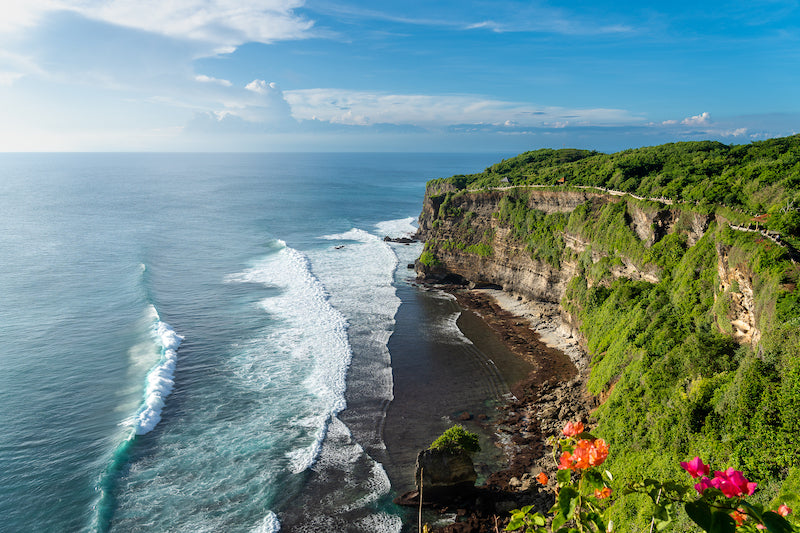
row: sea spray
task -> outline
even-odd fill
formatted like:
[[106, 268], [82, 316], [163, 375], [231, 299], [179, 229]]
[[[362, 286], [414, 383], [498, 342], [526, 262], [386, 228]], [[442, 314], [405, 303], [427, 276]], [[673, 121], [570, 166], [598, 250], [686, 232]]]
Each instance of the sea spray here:
[[[280, 318], [283, 328], [263, 339], [293, 360], [295, 366], [302, 365], [307, 368], [303, 384], [307, 393], [316, 398], [314, 411], [294, 420], [295, 427], [305, 428], [311, 441], [308, 445], [298, 447], [287, 453], [292, 473], [300, 473], [312, 466], [318, 456], [331, 419], [346, 407], [345, 397], [346, 375], [351, 360], [351, 350], [347, 334], [348, 325], [343, 315], [330, 305], [325, 287], [312, 273], [308, 258], [300, 252], [287, 246], [284, 241], [276, 241], [272, 248], [276, 251], [245, 271], [227, 277], [227, 282], [254, 283], [280, 290], [280, 296], [263, 299], [259, 305], [271, 316]], [[279, 366], [271, 370], [279, 374], [285, 372]], [[276, 361], [266, 361], [275, 366]]]
[[[97, 485], [98, 499], [95, 505], [91, 529], [98, 532], [105, 532], [109, 530], [116, 505], [115, 489], [116, 481], [126, 468], [137, 436], [149, 433], [161, 421], [161, 414], [167, 397], [172, 392], [174, 385], [173, 379], [177, 360], [177, 351], [184, 338], [176, 333], [169, 325], [162, 321], [155, 307], [151, 303], [146, 312], [151, 325], [150, 333], [160, 353], [160, 358], [147, 374], [142, 402], [136, 414], [119, 424], [129, 429], [112, 454], [110, 460]], [[143, 274], [146, 269], [141, 265]]]
[[166, 398], [172, 392], [174, 385], [173, 379], [178, 357], [177, 352], [180, 345], [184, 338], [178, 334], [167, 324], [160, 320], [157, 310], [151, 304], [150, 309], [154, 320], [153, 333], [161, 347], [161, 359], [150, 371], [146, 379], [146, 385], [143, 404], [133, 420], [133, 429], [138, 436], [148, 433], [159, 423]]
[[[381, 222], [370, 230], [353, 228], [345, 232], [321, 236], [330, 245], [307, 252], [313, 273], [324, 285], [330, 296], [329, 302], [346, 317], [348, 322], [353, 358], [347, 377], [348, 409], [331, 419], [319, 457], [313, 467], [311, 482], [290, 509], [283, 511], [282, 520], [293, 531], [354, 531], [395, 532], [400, 530], [400, 518], [387, 512], [391, 485], [381, 462], [387, 457], [382, 435], [386, 408], [394, 397], [390, 355], [387, 347], [400, 303], [394, 284], [394, 275], [401, 255], [406, 261], [406, 253], [417, 247], [387, 242], [382, 238], [408, 236], [414, 233], [413, 218]], [[317, 510], [312, 517], [297, 510], [311, 507]]]

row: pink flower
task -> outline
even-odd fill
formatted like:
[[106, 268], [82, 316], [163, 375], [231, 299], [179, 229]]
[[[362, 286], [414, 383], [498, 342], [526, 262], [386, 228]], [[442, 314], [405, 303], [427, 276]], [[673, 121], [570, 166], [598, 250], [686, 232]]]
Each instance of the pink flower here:
[[787, 516], [792, 513], [792, 509], [787, 506], [786, 504], [782, 504], [778, 509], [777, 511], [780, 516]]
[[702, 494], [706, 489], [711, 487], [713, 486], [711, 480], [707, 477], [703, 477], [700, 481], [700, 482], [695, 485], [695, 489], [696, 489], [698, 493]]
[[688, 472], [691, 477], [696, 478], [709, 474], [710, 470], [709, 466], [704, 464], [699, 457], [695, 457], [695, 458], [688, 462], [681, 462], [680, 464], [682, 468]]
[[720, 490], [725, 496], [729, 498], [741, 496], [745, 494], [752, 495], [757, 487], [757, 483], [748, 481], [740, 471], [734, 470], [732, 467], [723, 472], [715, 471], [715, 477], [711, 481], [711, 485]]

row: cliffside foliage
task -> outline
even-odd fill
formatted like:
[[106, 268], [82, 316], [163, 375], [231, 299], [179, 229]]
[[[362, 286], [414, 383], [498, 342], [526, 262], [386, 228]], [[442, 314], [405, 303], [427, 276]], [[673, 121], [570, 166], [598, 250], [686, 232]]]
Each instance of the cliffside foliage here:
[[[502, 230], [534, 258], [555, 268], [574, 272], [561, 304], [576, 320], [592, 357], [588, 389], [605, 400], [595, 413], [597, 432], [616, 450], [605, 466], [621, 484], [633, 483], [645, 476], [676, 480], [684, 475], [678, 465], [684, 458], [702, 454], [705, 461], [730, 466], [760, 484], [754, 502], [765, 505], [782, 497], [789, 506], [800, 508], [800, 468], [800, 270], [789, 251], [758, 233], [733, 229], [730, 223], [737, 210], [769, 214], [758, 221], [787, 236], [798, 236], [800, 214], [800, 135], [743, 146], [728, 146], [713, 142], [672, 144], [609, 155], [573, 150], [538, 150], [495, 165], [482, 174], [452, 178], [434, 184], [476, 188], [499, 185], [503, 175], [513, 184], [554, 184], [565, 175], [569, 184], [594, 185], [650, 197], [662, 196], [684, 202], [669, 207], [625, 196], [594, 196], [573, 209], [547, 213], [530, 207], [535, 190], [509, 188], [505, 193], [483, 192], [495, 204], [491, 231]], [[618, 531], [642, 531], [649, 527], [655, 509], [650, 498], [633, 493], [620, 498], [608, 511]], [[451, 230], [464, 222], [463, 190], [447, 192], [447, 205], [428, 238], [435, 244], [438, 230]], [[634, 220], [660, 213], [669, 217], [669, 224], [642, 229]], [[476, 242], [492, 242], [485, 227], [473, 227]], [[691, 530], [687, 516], [678, 517], [674, 530]]]
[[444, 451], [452, 454], [465, 453], [472, 454], [480, 451], [479, 438], [477, 434], [468, 431], [460, 425], [454, 425], [446, 431], [431, 444], [430, 449], [435, 450]]
[[457, 188], [479, 188], [515, 185], [543, 185], [594, 186], [626, 192], [649, 198], [666, 198], [702, 207], [721, 205], [741, 211], [750, 217], [760, 215], [759, 224], [787, 235], [800, 236], [800, 152], [800, 135], [742, 145], [728, 145], [710, 141], [677, 143], [627, 150], [612, 154], [570, 149], [545, 149], [524, 153], [490, 167], [480, 174], [458, 176], [444, 180]]
[[[706, 533], [723, 533], [767, 531], [773, 533], [792, 533], [800, 530], [792, 509], [785, 503], [765, 505], [754, 502], [752, 497], [758, 488], [758, 483], [751, 481], [736, 469], [715, 470], [711, 478], [711, 468], [697, 455], [692, 460], [680, 462], [680, 467], [695, 481], [674, 481], [664, 482], [649, 478], [620, 487], [609, 470], [600, 469], [609, 454], [609, 448], [603, 439], [597, 438], [585, 431], [582, 423], [567, 422], [561, 437], [554, 436], [548, 439], [552, 446], [554, 461], [558, 469], [556, 476], [558, 490], [555, 504], [550, 510], [549, 529], [551, 533], [604, 533], [615, 530], [615, 523], [608, 518], [609, 498], [618, 493], [629, 495], [634, 494], [650, 498], [654, 507], [649, 527], [650, 531], [663, 531], [670, 528], [678, 518], [680, 509], [685, 511], [685, 516]], [[548, 533], [548, 519], [540, 512], [533, 512], [533, 505], [511, 511], [511, 519], [504, 531], [522, 531], [526, 533]], [[536, 477], [545, 486], [550, 478], [543, 472]]]

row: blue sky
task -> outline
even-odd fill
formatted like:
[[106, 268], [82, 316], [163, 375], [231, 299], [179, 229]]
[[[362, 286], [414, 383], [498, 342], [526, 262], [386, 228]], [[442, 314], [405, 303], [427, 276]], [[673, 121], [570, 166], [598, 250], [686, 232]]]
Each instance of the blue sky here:
[[735, 145], [800, 132], [800, 5], [799, 1], [657, 2], [419, 1], [390, 2], [306, 0], [0, 0], [0, 151], [487, 151], [516, 152], [543, 147], [578, 147], [609, 151], [682, 140], [715, 139]]

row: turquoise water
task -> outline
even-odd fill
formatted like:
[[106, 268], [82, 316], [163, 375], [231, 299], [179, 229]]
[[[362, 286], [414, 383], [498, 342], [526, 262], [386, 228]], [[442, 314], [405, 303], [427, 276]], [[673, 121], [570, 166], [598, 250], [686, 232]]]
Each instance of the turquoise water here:
[[[500, 158], [495, 154], [63, 154], [27, 155], [1, 154], [0, 159], [0, 367], [0, 514], [2, 531], [279, 531], [312, 531], [324, 527], [301, 502], [328, 502], [330, 525], [343, 515], [353, 531], [399, 531], [399, 518], [386, 501], [390, 487], [381, 463], [381, 421], [392, 398], [391, 353], [386, 349], [400, 302], [395, 272], [419, 253], [419, 248], [385, 243], [382, 236], [408, 234], [420, 210], [426, 179], [480, 170]], [[316, 476], [313, 497], [307, 494], [311, 475]], [[347, 424], [338, 416], [347, 407]]]

